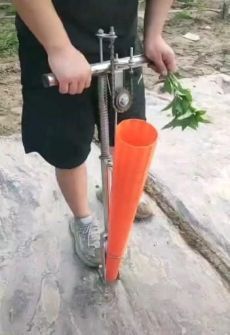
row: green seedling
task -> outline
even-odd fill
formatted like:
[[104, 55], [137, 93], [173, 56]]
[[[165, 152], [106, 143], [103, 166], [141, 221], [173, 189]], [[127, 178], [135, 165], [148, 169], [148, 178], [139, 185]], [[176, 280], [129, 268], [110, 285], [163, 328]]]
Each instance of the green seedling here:
[[162, 111], [171, 110], [173, 119], [167, 124], [162, 129], [181, 127], [183, 130], [187, 128], [197, 129], [201, 123], [211, 123], [205, 116], [206, 112], [205, 110], [198, 109], [193, 106], [193, 98], [190, 90], [183, 87], [179, 81], [177, 76], [171, 73], [166, 76], [164, 83], [164, 88], [163, 86], [164, 91], [169, 93], [169, 94], [173, 95], [173, 99]]

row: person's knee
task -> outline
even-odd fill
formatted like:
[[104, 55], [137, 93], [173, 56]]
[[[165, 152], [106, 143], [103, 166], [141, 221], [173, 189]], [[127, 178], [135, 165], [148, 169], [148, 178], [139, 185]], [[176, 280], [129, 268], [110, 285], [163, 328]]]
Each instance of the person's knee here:
[[55, 173], [57, 177], [60, 176], [76, 174], [77, 172], [82, 170], [86, 168], [86, 161], [85, 161], [79, 165], [68, 168], [60, 168], [56, 167], [55, 169]]

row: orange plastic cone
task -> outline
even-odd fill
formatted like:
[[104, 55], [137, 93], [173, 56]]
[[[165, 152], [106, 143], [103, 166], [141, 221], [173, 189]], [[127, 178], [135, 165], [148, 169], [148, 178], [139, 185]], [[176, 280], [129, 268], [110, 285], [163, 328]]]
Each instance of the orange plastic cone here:
[[132, 119], [123, 121], [117, 126], [116, 137], [112, 183], [110, 208], [109, 219], [108, 241], [106, 261], [106, 281], [111, 282], [117, 279], [122, 258], [125, 253], [135, 215], [144, 187], [150, 165], [156, 145], [158, 135], [156, 130], [152, 125], [142, 120]]

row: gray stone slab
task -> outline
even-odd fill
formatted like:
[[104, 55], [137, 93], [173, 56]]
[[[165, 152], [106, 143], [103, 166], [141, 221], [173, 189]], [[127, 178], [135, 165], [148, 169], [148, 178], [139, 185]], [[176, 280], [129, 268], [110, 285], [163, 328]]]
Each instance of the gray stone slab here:
[[[0, 335], [24, 335], [28, 334], [39, 335], [86, 335], [90, 334], [101, 335], [138, 335], [142, 334], [153, 335], [230, 335], [230, 305], [229, 292], [218, 275], [206, 261], [187, 246], [173, 225], [156, 206], [156, 216], [151, 222], [135, 224], [129, 248], [121, 273], [121, 280], [114, 285], [104, 287], [99, 280], [97, 272], [91, 271], [84, 267], [74, 255], [68, 227], [68, 220], [71, 215], [56, 185], [53, 174], [53, 170], [36, 155], [24, 156], [21, 144], [17, 140], [0, 138], [0, 181], [1, 185], [0, 202]], [[98, 149], [94, 146], [89, 160], [90, 198], [91, 204], [100, 219], [102, 216], [102, 208], [95, 198], [95, 185], [100, 182], [98, 154]]]
[[[197, 131], [191, 130], [182, 131], [177, 129], [173, 130], [160, 130], [169, 120], [167, 116], [167, 112], [160, 112], [163, 107], [168, 103], [168, 96], [147, 92], [147, 108], [148, 120], [155, 125], [159, 130], [159, 141], [155, 158], [152, 164], [151, 170], [159, 181], [168, 188], [172, 195], [179, 199], [183, 206], [177, 208], [183, 215], [187, 216], [189, 224], [196, 230], [197, 234], [205, 239], [213, 249], [223, 260], [230, 268], [230, 149], [230, 77], [223, 75], [211, 76], [184, 80], [184, 85], [192, 90], [195, 101], [197, 105], [207, 110], [212, 122], [210, 125], [203, 125]], [[189, 219], [190, 214], [194, 219]]]

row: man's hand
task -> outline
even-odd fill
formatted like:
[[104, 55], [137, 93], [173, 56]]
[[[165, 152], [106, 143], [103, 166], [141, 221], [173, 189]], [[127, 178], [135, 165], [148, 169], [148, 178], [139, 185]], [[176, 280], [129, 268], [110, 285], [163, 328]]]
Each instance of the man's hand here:
[[165, 41], [160, 35], [159, 37], [145, 40], [145, 54], [148, 59], [153, 62], [154, 66], [151, 66], [154, 70], [164, 76], [165, 76], [170, 72], [175, 72], [177, 68], [176, 63], [176, 58], [173, 50], [172, 49]]
[[82, 93], [84, 89], [88, 88], [91, 83], [91, 68], [85, 57], [77, 50], [71, 45], [66, 46], [57, 50], [56, 49], [48, 52], [48, 59], [50, 67], [52, 71], [57, 79], [59, 83], [59, 92], [63, 94], [69, 94], [73, 95]]

